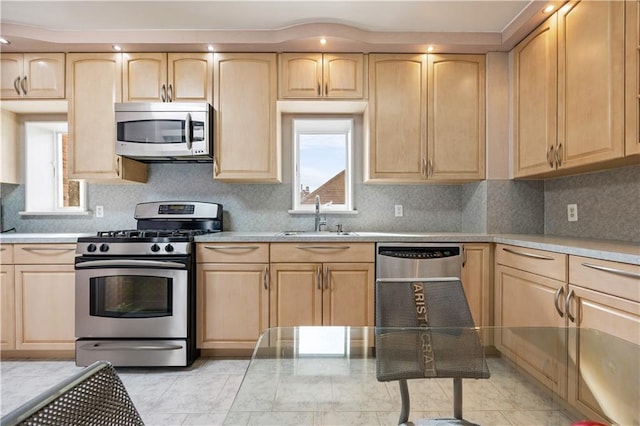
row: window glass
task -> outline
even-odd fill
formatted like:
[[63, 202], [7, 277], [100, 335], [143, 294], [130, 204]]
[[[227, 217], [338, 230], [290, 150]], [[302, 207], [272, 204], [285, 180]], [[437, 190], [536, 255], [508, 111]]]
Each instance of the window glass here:
[[313, 210], [318, 196], [323, 210], [352, 210], [352, 195], [351, 170], [353, 119], [293, 119], [294, 158], [294, 210]]

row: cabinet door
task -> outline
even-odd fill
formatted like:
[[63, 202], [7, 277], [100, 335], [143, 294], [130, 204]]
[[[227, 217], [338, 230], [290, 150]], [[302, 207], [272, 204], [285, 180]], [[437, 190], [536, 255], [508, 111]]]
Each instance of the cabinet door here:
[[280, 146], [276, 139], [276, 100], [277, 88], [276, 58], [275, 54], [233, 54], [214, 54], [214, 105], [216, 116], [214, 155], [214, 178], [229, 181], [262, 182], [281, 182], [281, 159]]
[[485, 175], [485, 60], [483, 55], [428, 55], [428, 165], [428, 179], [439, 181], [454, 181], [483, 180]]
[[324, 96], [331, 98], [362, 98], [364, 95], [363, 83], [364, 79], [364, 54], [323, 54], [323, 72]]
[[323, 265], [323, 312], [322, 325], [329, 326], [374, 326], [374, 263], [330, 263]]
[[269, 327], [269, 309], [268, 264], [224, 264], [206, 263], [198, 264], [197, 271], [198, 294], [197, 319], [197, 340], [199, 348], [230, 349], [253, 349], [261, 333]]
[[123, 102], [163, 102], [168, 100], [167, 73], [167, 55], [164, 53], [124, 53], [123, 58]]
[[65, 55], [62, 53], [57, 53], [45, 54], [40, 53], [36, 54], [24, 54], [24, 81], [23, 85], [27, 92], [24, 97], [33, 98], [65, 98]]
[[21, 89], [18, 87], [23, 75], [23, 54], [18, 54], [4, 53], [0, 55], [0, 98], [5, 99], [14, 99], [22, 97]]
[[492, 301], [490, 295], [492, 273], [491, 272], [491, 252], [489, 244], [464, 244], [464, 259], [461, 278], [465, 294], [475, 325], [479, 327], [491, 325], [492, 309]]
[[[637, 348], [640, 343], [640, 303], [569, 284], [570, 294], [570, 306], [569, 313], [575, 317], [569, 335], [569, 402], [591, 418], [623, 425], [640, 423], [640, 413], [637, 408], [640, 395], [638, 384], [640, 372], [640, 361]], [[595, 333], [591, 330], [600, 330], [605, 333]]]
[[555, 13], [513, 49], [514, 60], [515, 98], [513, 119], [514, 125], [514, 150], [515, 158], [514, 177], [531, 176], [555, 170], [555, 161], [554, 157], [557, 134], [557, 17]]
[[[495, 282], [495, 325], [508, 328], [496, 330], [495, 339], [496, 347], [548, 388], [562, 396], [566, 396], [566, 361], [567, 351], [565, 330], [566, 320], [558, 314], [554, 306], [556, 298], [565, 290], [565, 283], [541, 276], [507, 267], [497, 264]], [[537, 332], [531, 330], [517, 331], [521, 327], [548, 327]]]
[[593, 164], [602, 161], [622, 157], [624, 153], [624, 8], [626, 2], [581, 1], [565, 13], [559, 13], [558, 32], [558, 148], [560, 160], [559, 169]]
[[368, 146], [365, 147], [365, 182], [422, 182], [426, 180], [427, 121], [426, 101], [427, 97], [427, 54], [416, 55], [398, 54], [371, 54], [369, 58], [369, 104], [368, 108], [369, 136]]
[[625, 47], [626, 51], [625, 58], [625, 156], [640, 154], [640, 1], [625, 1], [626, 32], [625, 37]]
[[323, 67], [322, 54], [318, 53], [282, 53], [279, 58], [280, 64], [279, 68], [280, 90], [280, 98], [314, 98], [321, 97], [324, 92], [323, 82]]
[[322, 325], [322, 265], [314, 263], [271, 263], [270, 296], [270, 327], [306, 326]]
[[0, 340], [0, 349], [5, 350], [10, 350], [15, 349], [15, 312], [14, 289], [14, 265], [0, 264]]
[[73, 350], [75, 346], [75, 324], [74, 320], [75, 306], [74, 292], [75, 284], [75, 274], [73, 265], [15, 265], [16, 335], [16, 350]]
[[173, 102], [206, 102], [211, 103], [213, 98], [213, 54], [209, 53], [169, 53], [167, 58], [168, 74], [168, 85], [167, 87], [169, 99]]
[[147, 178], [146, 168], [144, 164], [115, 155], [115, 126], [114, 103], [121, 101], [122, 77], [122, 54], [93, 53], [91, 54], [67, 54], [67, 98], [69, 102], [68, 124], [69, 134], [69, 157], [70, 177], [95, 181], [112, 182], [125, 181], [146, 182]]

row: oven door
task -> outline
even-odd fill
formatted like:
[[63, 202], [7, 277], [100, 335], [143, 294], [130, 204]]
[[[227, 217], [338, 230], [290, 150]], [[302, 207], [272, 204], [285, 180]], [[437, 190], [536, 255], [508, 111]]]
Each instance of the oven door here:
[[76, 301], [75, 305], [76, 321], [76, 336], [80, 338], [187, 338], [188, 330], [188, 309], [189, 263], [186, 257], [182, 260], [174, 259], [153, 260], [141, 259], [103, 259], [95, 260], [79, 258], [76, 262]]

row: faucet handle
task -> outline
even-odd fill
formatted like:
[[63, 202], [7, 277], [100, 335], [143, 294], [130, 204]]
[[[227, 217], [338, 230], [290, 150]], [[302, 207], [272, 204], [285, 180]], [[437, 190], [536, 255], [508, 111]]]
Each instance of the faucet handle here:
[[337, 224], [335, 225], [337, 229], [336, 230], [337, 233], [341, 233], [342, 231], [342, 224]]

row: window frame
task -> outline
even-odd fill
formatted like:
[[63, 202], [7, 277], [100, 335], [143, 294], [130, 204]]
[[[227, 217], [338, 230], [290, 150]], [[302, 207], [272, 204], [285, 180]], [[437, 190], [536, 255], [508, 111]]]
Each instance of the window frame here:
[[300, 179], [300, 134], [341, 134], [345, 136], [346, 144], [345, 151], [345, 204], [338, 204], [324, 203], [321, 198], [321, 213], [354, 213], [353, 198], [354, 185], [353, 181], [354, 167], [354, 135], [355, 123], [353, 118], [335, 117], [308, 118], [294, 117], [292, 121], [292, 209], [289, 213], [315, 213], [315, 204], [301, 204], [300, 190], [301, 186]]

